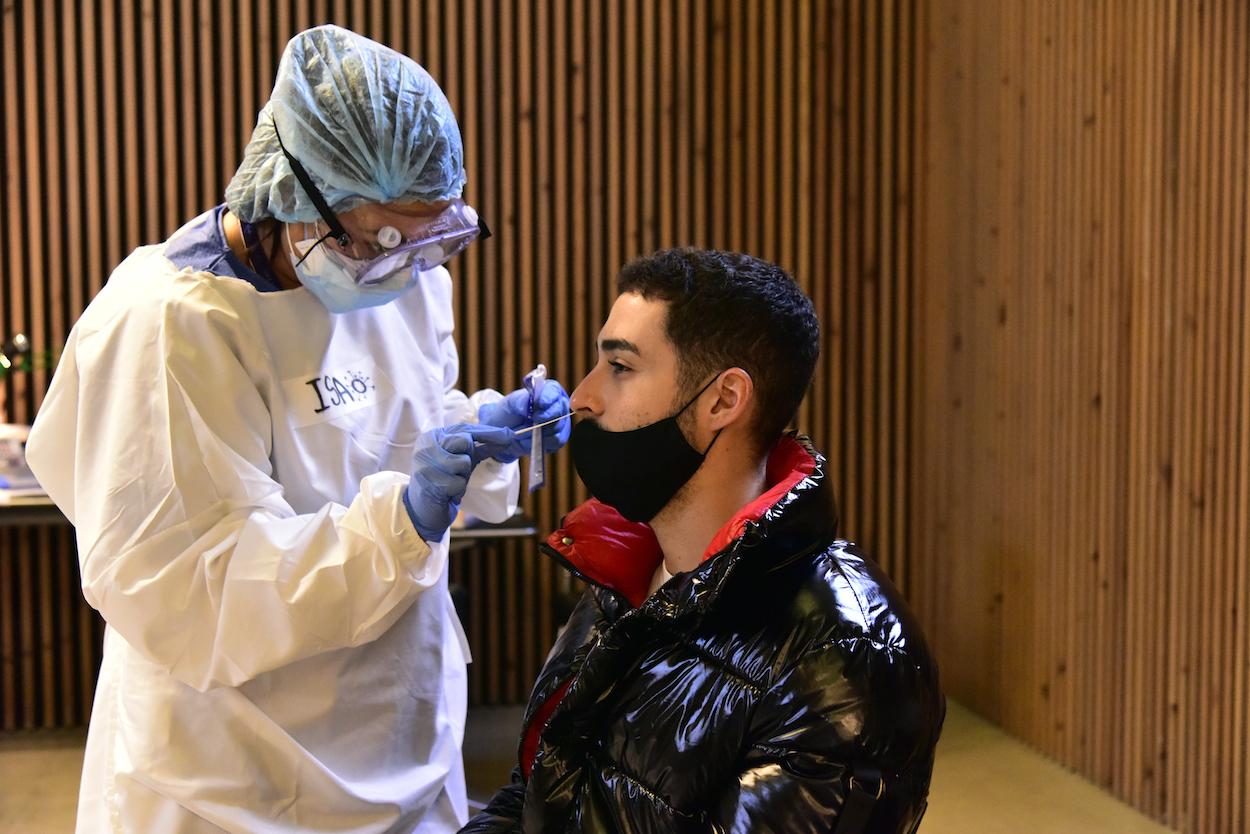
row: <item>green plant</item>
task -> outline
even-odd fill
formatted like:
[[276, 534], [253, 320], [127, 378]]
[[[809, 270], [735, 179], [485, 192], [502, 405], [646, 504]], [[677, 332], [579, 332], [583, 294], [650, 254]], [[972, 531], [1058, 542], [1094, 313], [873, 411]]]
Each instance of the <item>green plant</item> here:
[[0, 344], [0, 379], [19, 371], [29, 371], [39, 368], [52, 368], [55, 364], [55, 354], [51, 351], [32, 351], [30, 347], [30, 341], [24, 334], [19, 333]]

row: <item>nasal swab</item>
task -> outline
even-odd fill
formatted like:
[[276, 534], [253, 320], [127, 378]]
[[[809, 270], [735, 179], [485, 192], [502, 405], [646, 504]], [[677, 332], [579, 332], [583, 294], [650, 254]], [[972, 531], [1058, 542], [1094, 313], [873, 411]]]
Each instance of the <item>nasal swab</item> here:
[[573, 416], [576, 413], [571, 411], [570, 412], [550, 420], [524, 428], [514, 430], [514, 433], [519, 434], [539, 429]]
[[[550, 420], [534, 425], [514, 430], [514, 434], [520, 434], [540, 429], [564, 419], [576, 416], [577, 412], [571, 410], [570, 412]], [[481, 441], [475, 441], [475, 447], [479, 447], [488, 445]]]

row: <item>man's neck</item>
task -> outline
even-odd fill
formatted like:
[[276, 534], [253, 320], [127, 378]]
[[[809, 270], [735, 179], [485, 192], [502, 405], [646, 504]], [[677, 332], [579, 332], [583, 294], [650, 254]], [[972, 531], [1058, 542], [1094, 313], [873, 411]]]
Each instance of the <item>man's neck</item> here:
[[722, 456], [710, 455], [681, 493], [652, 520], [651, 525], [663, 552], [666, 569], [673, 574], [692, 570], [700, 564], [707, 547], [717, 532], [744, 506], [762, 494], [766, 488], [766, 458], [747, 462], [730, 453]]

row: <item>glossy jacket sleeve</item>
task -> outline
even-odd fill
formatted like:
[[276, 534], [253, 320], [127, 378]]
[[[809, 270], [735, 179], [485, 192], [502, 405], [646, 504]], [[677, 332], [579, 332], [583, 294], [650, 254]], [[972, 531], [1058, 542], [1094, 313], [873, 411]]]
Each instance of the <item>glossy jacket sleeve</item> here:
[[807, 653], [797, 665], [775, 682], [756, 709], [751, 734], [735, 787], [727, 793], [716, 815], [722, 829], [737, 834], [764, 834], [771, 832], [790, 834], [826, 834], [834, 829], [847, 794], [850, 771], [869, 719], [869, 702], [845, 674], [841, 650], [835, 644]]
[[466, 826], [461, 829], [461, 834], [522, 834], [521, 820], [524, 802], [525, 786], [518, 767], [513, 770], [510, 783], [499, 790], [484, 809], [472, 818]]
[[329, 503], [314, 513], [299, 514], [287, 503], [270, 465], [272, 422], [258, 383], [242, 360], [234, 311], [207, 289], [190, 298], [172, 296], [149, 304], [128, 306], [109, 319], [76, 326], [32, 432], [28, 450], [31, 465], [50, 495], [76, 526], [83, 593], [122, 639], [184, 683], [201, 690], [239, 683], [302, 658], [375, 640], [405, 611], [419, 592], [438, 581], [446, 559], [446, 548], [430, 548], [414, 530], [401, 502], [408, 476], [389, 471], [367, 476], [348, 505]]

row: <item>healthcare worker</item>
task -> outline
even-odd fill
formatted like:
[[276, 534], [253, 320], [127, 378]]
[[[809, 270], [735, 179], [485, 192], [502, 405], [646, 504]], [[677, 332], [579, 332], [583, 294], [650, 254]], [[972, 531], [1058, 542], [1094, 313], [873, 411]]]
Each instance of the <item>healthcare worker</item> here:
[[[87, 744], [77, 832], [439, 832], [453, 830], [467, 819], [460, 746], [465, 712], [467, 647], [447, 591], [447, 529], [458, 508], [498, 521], [513, 511], [518, 491], [517, 460], [533, 434], [512, 431], [568, 412], [560, 384], [548, 382], [535, 406], [527, 392], [460, 394], [447, 260], [482, 233], [475, 212], [460, 199], [465, 180], [460, 133], [448, 102], [431, 77], [412, 60], [348, 31], [325, 25], [296, 35], [283, 54], [275, 85], [226, 194], [227, 202], [192, 220], [163, 244], [138, 248], [121, 264], [75, 326], [29, 440], [28, 460], [41, 482], [76, 527], [84, 594], [107, 622], [103, 660]], [[551, 452], [568, 438], [567, 419], [542, 429], [542, 447]]]

